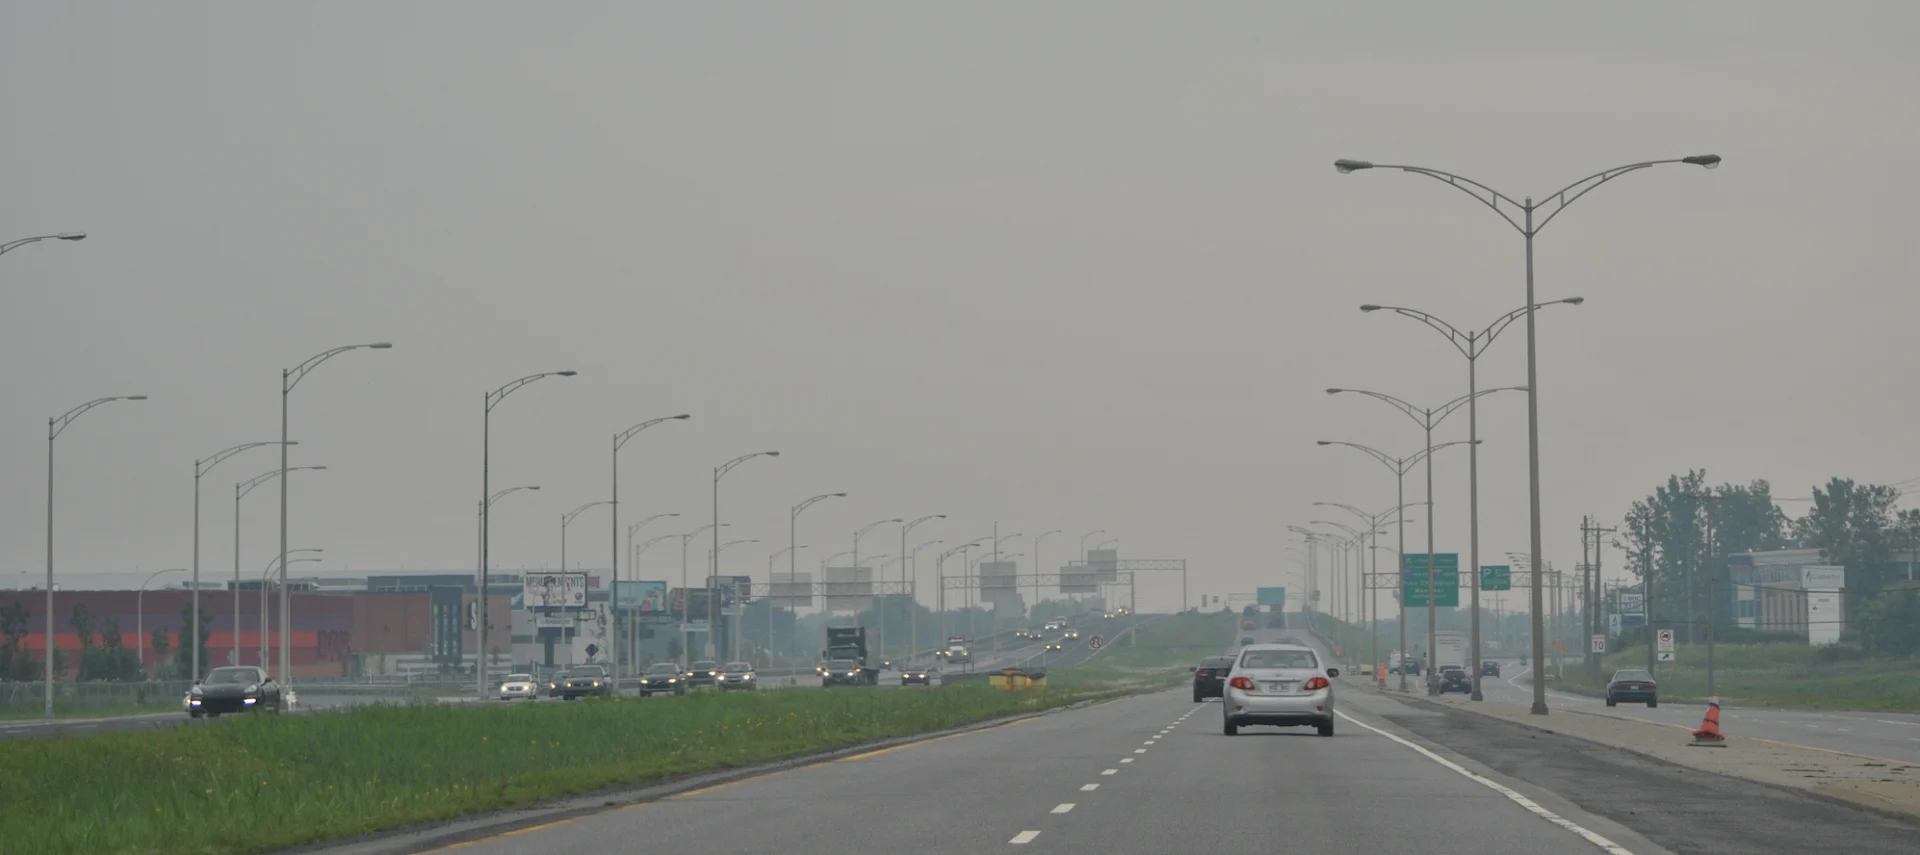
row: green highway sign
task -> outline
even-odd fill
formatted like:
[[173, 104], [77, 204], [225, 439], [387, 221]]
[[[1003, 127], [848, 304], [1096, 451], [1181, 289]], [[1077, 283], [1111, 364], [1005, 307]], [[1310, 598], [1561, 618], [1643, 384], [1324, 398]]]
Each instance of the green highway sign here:
[[[1406, 607], [1427, 607], [1429, 603], [1428, 581], [1429, 559], [1426, 553], [1408, 553], [1403, 556], [1402, 568], [1403, 586], [1402, 601]], [[1432, 604], [1437, 607], [1459, 607], [1459, 574], [1457, 553], [1440, 553], [1433, 555], [1433, 570], [1438, 593]]]
[[1483, 591], [1506, 591], [1511, 590], [1511, 565], [1482, 565], [1480, 569], [1481, 579], [1480, 586]]
[[1256, 591], [1258, 605], [1268, 605], [1273, 606], [1277, 609], [1283, 609], [1286, 603], [1286, 589], [1282, 587], [1258, 587]]

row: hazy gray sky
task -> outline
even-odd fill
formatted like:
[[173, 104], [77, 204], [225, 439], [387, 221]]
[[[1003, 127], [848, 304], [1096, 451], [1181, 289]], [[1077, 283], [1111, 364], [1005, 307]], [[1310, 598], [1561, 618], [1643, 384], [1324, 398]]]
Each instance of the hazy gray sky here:
[[[295, 481], [292, 546], [327, 548], [327, 571], [472, 567], [483, 392], [529, 372], [580, 370], [521, 390], [494, 412], [493, 485], [541, 484], [496, 506], [493, 547], [498, 568], [553, 566], [561, 511], [608, 494], [608, 435], [651, 415], [695, 414], [637, 438], [623, 454], [623, 518], [677, 510], [686, 529], [709, 518], [709, 468], [740, 452], [780, 450], [729, 475], [721, 499], [733, 535], [785, 545], [788, 505], [817, 492], [850, 491], [802, 517], [803, 566], [846, 547], [853, 528], [879, 518], [947, 512], [915, 539], [1068, 529], [1044, 546], [1049, 567], [1076, 550], [1079, 532], [1107, 528], [1127, 557], [1189, 558], [1196, 595], [1291, 580], [1284, 525], [1315, 519], [1314, 499], [1390, 507], [1388, 471], [1314, 439], [1346, 439], [1411, 453], [1422, 441], [1413, 423], [1371, 400], [1323, 395], [1326, 386], [1365, 387], [1437, 404], [1465, 391], [1465, 362], [1424, 326], [1356, 311], [1360, 302], [1402, 303], [1475, 326], [1523, 303], [1521, 241], [1460, 193], [1408, 174], [1336, 175], [1336, 156], [1435, 165], [1519, 194], [1545, 194], [1589, 172], [1632, 161], [1717, 151], [1723, 169], [1656, 169], [1604, 187], [1551, 225], [1538, 243], [1539, 297], [1589, 300], [1541, 314], [1541, 406], [1549, 557], [1572, 564], [1583, 512], [1611, 521], [1670, 472], [1704, 466], [1715, 480], [1769, 478], [1787, 496], [1835, 474], [1888, 483], [1915, 476], [1907, 334], [1917, 308], [1914, 211], [1920, 5], [1734, 1], [1669, 3], [734, 3], [13, 3], [0, 13], [0, 238], [86, 229], [85, 243], [32, 245], [0, 258], [0, 585], [31, 584], [44, 571], [45, 419], [95, 396], [144, 393], [153, 400], [93, 410], [59, 439], [57, 566], [75, 574], [187, 564], [192, 461], [228, 445], [277, 435], [277, 371], [334, 344], [391, 339], [395, 350], [344, 355], [313, 374], [292, 398], [295, 462], [332, 468]], [[1526, 548], [1525, 399], [1506, 394], [1482, 406], [1483, 557]], [[203, 564], [230, 568], [233, 483], [276, 465], [265, 448], [226, 462], [206, 480]], [[1466, 552], [1466, 456], [1446, 453], [1435, 468], [1440, 549]], [[257, 573], [275, 549], [273, 491], [247, 498], [242, 562]], [[1523, 339], [1517, 326], [1481, 362], [1484, 385], [1524, 383]], [[601, 509], [575, 521], [570, 558], [605, 566], [609, 526]], [[764, 575], [765, 549], [730, 550], [727, 571]], [[655, 548], [640, 575], [678, 578], [677, 550]], [[881, 527], [863, 551], [897, 553], [898, 530]]]

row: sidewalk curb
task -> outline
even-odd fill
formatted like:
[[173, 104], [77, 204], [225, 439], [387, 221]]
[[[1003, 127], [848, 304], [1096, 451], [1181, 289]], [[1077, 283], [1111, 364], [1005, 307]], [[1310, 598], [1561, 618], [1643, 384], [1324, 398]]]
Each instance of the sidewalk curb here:
[[[1382, 694], [1442, 711], [1450, 710], [1473, 715], [1502, 724], [1576, 740], [1585, 743], [1623, 752], [1653, 763], [1690, 772], [1732, 778], [1783, 792], [1871, 813], [1920, 828], [1920, 813], [1903, 811], [1818, 791], [1686, 765], [1639, 750], [1607, 743], [1541, 725], [1513, 720], [1483, 712], [1472, 707], [1440, 703], [1420, 696], [1395, 692], [1377, 692]], [[1608, 716], [1574, 710], [1557, 710], [1557, 714], [1586, 716], [1596, 718], [1613, 718]]]

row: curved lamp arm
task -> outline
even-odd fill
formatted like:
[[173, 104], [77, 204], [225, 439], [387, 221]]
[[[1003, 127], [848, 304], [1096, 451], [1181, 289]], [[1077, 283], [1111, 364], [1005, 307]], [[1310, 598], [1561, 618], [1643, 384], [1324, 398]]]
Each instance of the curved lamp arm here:
[[129, 396], [117, 396], [95, 399], [82, 404], [60, 416], [49, 419], [49, 441], [53, 440], [81, 415], [99, 406], [116, 401], [142, 401], [147, 400], [147, 395], [133, 395]]
[[333, 348], [315, 355], [293, 368], [283, 371], [283, 395], [289, 393], [307, 374], [332, 357], [345, 352], [361, 349], [390, 349], [393, 345], [389, 342], [375, 342], [373, 343], [349, 345]]

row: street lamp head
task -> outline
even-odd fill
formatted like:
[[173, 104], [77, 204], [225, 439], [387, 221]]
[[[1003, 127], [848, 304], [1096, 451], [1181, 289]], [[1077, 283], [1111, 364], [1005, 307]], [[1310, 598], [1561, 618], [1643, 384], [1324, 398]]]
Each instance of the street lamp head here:
[[538, 485], [529, 485], [525, 489], [538, 491], [542, 488]]
[[555, 376], [570, 377], [576, 376], [578, 372], [573, 370], [563, 370], [561, 371], [552, 372]]
[[67, 241], [77, 241], [84, 240], [88, 235], [84, 232], [65, 232], [55, 235], [56, 239]]
[[687, 420], [691, 418], [690, 414], [680, 414], [669, 418], [672, 420]]
[[771, 456], [776, 457], [780, 456], [780, 451], [768, 451], [762, 453], [766, 456]]
[[1560, 301], [1565, 304], [1577, 306], [1584, 303], [1584, 297], [1576, 296], [1574, 297], [1566, 298]]
[[326, 470], [328, 467], [325, 465], [314, 465], [316, 466], [304, 467], [300, 468], [304, 468], [317, 471], [322, 470]]
[[1333, 444], [1333, 441], [1321, 440], [1317, 440], [1315, 444], [1322, 446], [1329, 446]]
[[1383, 308], [1382, 306], [1374, 304], [1364, 304], [1358, 308], [1363, 312], [1371, 312], [1379, 310]]
[[136, 401], [144, 401], [148, 399], [148, 396], [144, 395], [135, 395], [131, 396], [126, 396], [123, 400]]
[[391, 349], [393, 345], [389, 342], [383, 342], [376, 342], [365, 346], [370, 349]]
[[1370, 169], [1375, 166], [1370, 162], [1343, 158], [1335, 161], [1336, 171], [1341, 174], [1348, 174], [1360, 170]]
[[1691, 156], [1682, 158], [1682, 162], [1687, 164], [1700, 166], [1709, 169], [1717, 168], [1722, 160], [1721, 156], [1714, 154], [1707, 154], [1705, 155]]
[[1340, 393], [1346, 391], [1350, 391], [1340, 388], [1329, 388], [1325, 390], [1327, 394], [1331, 395]]

